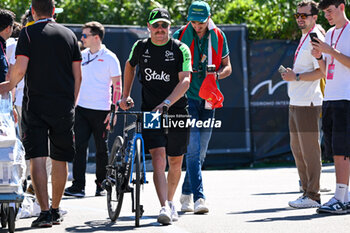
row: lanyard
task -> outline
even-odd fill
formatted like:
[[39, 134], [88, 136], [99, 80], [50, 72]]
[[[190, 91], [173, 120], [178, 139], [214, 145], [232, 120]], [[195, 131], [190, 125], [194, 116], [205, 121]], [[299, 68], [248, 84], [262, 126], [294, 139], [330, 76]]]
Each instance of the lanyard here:
[[83, 66], [87, 65], [93, 61], [98, 57], [99, 57], [100, 54], [102, 56], [104, 53], [104, 51], [100, 52], [100, 50], [97, 55], [92, 59], [90, 61], [90, 51], [88, 54], [88, 60], [86, 62], [82, 63], [82, 67]]
[[[345, 25], [343, 27], [337, 39], [335, 44], [334, 49], [336, 49], [337, 44], [343, 32], [347, 25], [348, 25], [349, 21], [347, 21]], [[332, 44], [335, 28], [332, 32], [331, 39], [331, 47], [332, 45]], [[335, 63], [334, 62], [334, 58], [332, 55], [332, 60], [331, 64]]]
[[300, 50], [305, 41], [308, 37], [308, 36], [310, 33], [315, 27], [315, 24], [308, 32], [304, 39], [299, 45], [296, 51], [294, 58], [293, 64], [293, 66], [296, 60]]
[[5, 50], [2, 43], [0, 41], [1, 48], [2, 50], [7, 63], [7, 66], [9, 66], [9, 64], [6, 54]]
[[54, 22], [56, 21], [52, 18], [44, 18], [46, 19], [41, 19], [35, 22], [35, 24], [45, 22]]
[[[196, 47], [198, 48], [197, 50], [199, 54], [199, 60], [197, 66], [198, 67], [193, 67], [193, 72], [195, 73], [199, 73], [206, 69], [204, 68], [203, 70], [203, 66], [205, 66], [205, 62], [207, 59], [207, 55], [205, 55], [205, 49], [208, 43], [209, 38], [210, 34], [209, 30], [202, 38], [203, 39], [199, 39], [198, 35], [195, 48]], [[201, 42], [202, 40], [202, 44]]]

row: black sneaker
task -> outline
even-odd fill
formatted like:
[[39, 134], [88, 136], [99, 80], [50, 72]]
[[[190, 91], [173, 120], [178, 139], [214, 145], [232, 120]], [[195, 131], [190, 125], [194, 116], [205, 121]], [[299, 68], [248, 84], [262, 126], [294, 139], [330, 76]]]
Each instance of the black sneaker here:
[[52, 216], [50, 211], [42, 211], [37, 219], [32, 222], [31, 227], [42, 227], [40, 228], [47, 227], [52, 227]]
[[58, 209], [52, 209], [52, 206], [50, 209], [52, 216], [52, 224], [55, 225], [59, 225], [63, 220], [63, 218], [58, 207]]
[[346, 209], [347, 213], [350, 213], [350, 201], [345, 203], [344, 204], [344, 205]]
[[332, 197], [328, 202], [324, 204], [319, 208], [317, 209], [317, 213], [323, 213], [340, 214], [346, 214], [347, 212], [345, 205], [334, 197]]
[[69, 196], [80, 197], [80, 198], [85, 197], [85, 193], [84, 189], [79, 188], [73, 185], [72, 186], [65, 189], [64, 194], [65, 196]]
[[102, 184], [96, 184], [96, 189], [95, 196], [105, 196], [106, 194], [106, 192], [101, 185]]

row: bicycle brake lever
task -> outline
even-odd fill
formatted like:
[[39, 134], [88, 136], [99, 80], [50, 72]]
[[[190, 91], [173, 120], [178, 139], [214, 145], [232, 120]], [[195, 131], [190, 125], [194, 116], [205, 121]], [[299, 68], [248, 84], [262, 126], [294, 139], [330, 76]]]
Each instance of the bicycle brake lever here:
[[114, 129], [114, 124], [113, 124], [115, 116], [115, 106], [113, 103], [111, 106], [110, 115], [110, 119], [109, 123], [110, 129], [110, 133], [113, 133]]

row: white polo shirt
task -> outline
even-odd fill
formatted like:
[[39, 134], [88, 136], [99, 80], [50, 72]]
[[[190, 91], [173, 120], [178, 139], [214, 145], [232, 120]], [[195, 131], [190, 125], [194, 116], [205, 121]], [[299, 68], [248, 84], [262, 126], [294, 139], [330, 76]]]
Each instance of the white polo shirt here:
[[[17, 40], [13, 38], [9, 38], [6, 42], [7, 46], [6, 47], [6, 54], [9, 60], [10, 65], [14, 65], [16, 62], [15, 52], [17, 44]], [[24, 85], [24, 78], [17, 84], [16, 89], [15, 96], [15, 100], [14, 104], [17, 106], [22, 106], [23, 95]]]
[[14, 65], [16, 61], [15, 56], [15, 52], [17, 44], [17, 40], [14, 38], [10, 37], [10, 38], [6, 40], [6, 55], [10, 64], [13, 65]]
[[[310, 81], [301, 81], [292, 81], [288, 82], [288, 93], [290, 100], [290, 105], [299, 106], [311, 106], [311, 102], [314, 106], [322, 105], [323, 96], [321, 91], [320, 84], [320, 80]], [[298, 55], [296, 59], [294, 64], [293, 71], [300, 74], [307, 72], [311, 72], [320, 67], [319, 66], [317, 60], [311, 54], [312, 48], [310, 36], [306, 33], [301, 36], [300, 43], [304, 42], [301, 47]], [[324, 37], [316, 26], [312, 32], [317, 32], [318, 38], [324, 41]], [[306, 35], [308, 37], [305, 39]]]
[[[326, 80], [325, 94], [324, 101], [345, 100], [350, 100], [350, 68], [345, 66], [335, 59], [334, 58], [334, 63], [335, 67], [333, 77], [333, 79]], [[350, 22], [344, 30], [337, 44], [336, 49], [346, 56], [350, 57]], [[330, 45], [331, 39], [332, 31], [335, 30], [332, 42], [332, 46], [334, 49], [334, 46], [342, 29], [343, 28], [337, 29], [334, 27], [327, 31], [326, 38], [326, 43]], [[323, 54], [326, 59], [326, 69], [327, 67], [326, 75], [328, 72], [328, 66], [331, 62], [331, 56], [328, 54]]]
[[82, 53], [82, 80], [78, 102], [78, 106], [90, 109], [99, 110], [110, 110], [111, 100], [111, 89], [112, 81], [110, 77], [121, 76], [121, 70], [119, 61], [116, 55], [105, 47], [103, 44], [101, 48], [97, 53], [93, 54], [90, 53], [90, 49], [85, 49]]

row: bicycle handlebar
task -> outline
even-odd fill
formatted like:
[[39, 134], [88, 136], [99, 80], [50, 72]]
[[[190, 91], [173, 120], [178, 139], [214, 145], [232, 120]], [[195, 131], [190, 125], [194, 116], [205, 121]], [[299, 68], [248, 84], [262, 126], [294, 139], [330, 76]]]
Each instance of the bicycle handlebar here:
[[[115, 115], [135, 115], [139, 121], [143, 115], [144, 112], [140, 111], [119, 111], [115, 112], [115, 107], [116, 106], [112, 105], [111, 110], [111, 116], [110, 120], [111, 132], [113, 132], [113, 126], [112, 128], [113, 122], [113, 118], [114, 120]], [[164, 127], [164, 133], [167, 134], [168, 134], [168, 123], [169, 123], [168, 116], [168, 111], [169, 107], [165, 105], [164, 105], [162, 109], [162, 114], [165, 121], [165, 124], [167, 127]], [[120, 100], [118, 100], [116, 104], [119, 108], [120, 104]], [[113, 107], [113, 111], [112, 113], [112, 109]]]
[[[116, 112], [115, 113], [115, 114], [120, 115], [141, 115], [144, 113], [140, 111], [124, 111], [118, 112], [120, 111]], [[119, 108], [120, 106], [120, 104], [121, 100], [118, 100], [116, 104]], [[129, 107], [131, 103], [127, 103], [127, 104]]]

